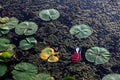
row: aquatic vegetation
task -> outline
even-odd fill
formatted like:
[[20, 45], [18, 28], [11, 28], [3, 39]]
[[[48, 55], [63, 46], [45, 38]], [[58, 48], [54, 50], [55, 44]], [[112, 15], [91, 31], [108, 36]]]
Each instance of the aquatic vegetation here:
[[25, 62], [21, 62], [23, 63], [20, 63], [15, 66], [13, 71], [12, 72], [12, 73], [14, 80], [56, 80], [48, 74], [44, 73], [39, 73], [38, 75], [38, 67], [30, 63]]
[[1, 36], [0, 41], [0, 51], [8, 51], [8, 52], [12, 50], [16, 47], [14, 44], [10, 44], [10, 40], [9, 40], [5, 38], [2, 38]]
[[0, 38], [0, 61], [5, 62], [9, 60], [13, 55], [15, 53], [14, 48], [17, 47], [13, 44], [10, 44], [10, 41], [8, 39], [4, 38]]
[[83, 24], [79, 25], [75, 25], [72, 27], [71, 28], [69, 32], [71, 33], [69, 34], [71, 34], [78, 38], [86, 38], [92, 34], [93, 33], [93, 29], [87, 25]]
[[8, 22], [10, 20], [8, 19], [10, 18], [6, 17], [1, 18], [0, 16], [0, 24], [3, 24]]
[[5, 64], [1, 63], [0, 64], [0, 77], [4, 75], [5, 74], [7, 70], [7, 66]]
[[9, 52], [0, 52], [0, 62], [8, 62], [13, 55], [14, 54], [12, 54]]
[[2, 34], [7, 34], [11, 29], [15, 28], [19, 21], [17, 21], [19, 20], [14, 17], [11, 18], [5, 17], [2, 18], [0, 18], [0, 36], [4, 35]]
[[120, 80], [120, 74], [114, 74], [116, 73], [112, 74], [109, 74], [103, 77], [102, 80]]
[[14, 44], [10, 44], [10, 41], [8, 39], [4, 38], [0, 38], [0, 76], [2, 76], [6, 73], [7, 69], [6, 62], [8, 62], [11, 58], [15, 52], [14, 50], [15, 46]]
[[74, 77], [70, 76], [66, 76], [61, 80], [75, 80]]
[[15, 29], [16, 34], [21, 35], [28, 35], [26, 36], [31, 35], [32, 35], [37, 31], [38, 27], [39, 26], [35, 23], [33, 22], [29, 22], [25, 21], [27, 22], [23, 22], [19, 24], [18, 25]]
[[19, 48], [23, 50], [27, 50], [31, 48], [36, 44], [37, 44], [37, 40], [33, 37], [28, 37], [20, 41], [19, 46]]
[[52, 78], [49, 74], [43, 73], [39, 73], [41, 74], [38, 74], [34, 77], [30, 80], [55, 80], [53, 76]]
[[110, 53], [108, 52], [109, 51], [104, 48], [98, 47], [93, 47], [89, 49], [88, 49], [85, 54], [86, 59], [91, 62], [94, 62], [96, 64], [102, 64], [108, 62], [110, 58]]
[[13, 71], [12, 72], [14, 80], [32, 80], [30, 79], [36, 75], [38, 71], [38, 67], [37, 67], [34, 65], [30, 63], [25, 62], [21, 62], [23, 63], [20, 63], [15, 66]]
[[55, 55], [59, 54], [59, 52], [55, 52], [53, 48], [47, 47], [45, 48], [41, 51], [40, 56], [41, 59], [46, 61], [47, 60], [49, 62], [58, 62], [59, 58]]
[[80, 48], [76, 48], [76, 52], [72, 55], [71, 60], [72, 58], [72, 63], [74, 64], [78, 63], [81, 59], [81, 50], [79, 53]]
[[55, 20], [59, 18], [60, 16], [60, 12], [59, 14], [58, 10], [54, 9], [46, 9], [44, 10], [43, 10], [39, 12], [39, 16], [42, 20], [46, 21]]

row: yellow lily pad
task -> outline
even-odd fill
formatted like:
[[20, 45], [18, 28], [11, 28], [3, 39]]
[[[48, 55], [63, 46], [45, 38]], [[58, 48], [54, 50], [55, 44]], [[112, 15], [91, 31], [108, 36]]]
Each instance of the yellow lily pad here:
[[48, 62], [58, 62], [59, 58], [55, 56], [51, 56], [48, 58]]
[[41, 52], [41, 53], [50, 54], [50, 55], [54, 53], [54, 49], [50, 48], [51, 47], [48, 47], [44, 48]]
[[55, 52], [53, 48], [47, 47], [45, 48], [41, 51], [40, 55], [39, 55], [41, 59], [49, 62], [57, 62], [59, 60], [57, 56], [54, 55], [59, 54], [59, 52]]
[[45, 53], [40, 53], [40, 58], [43, 60], [47, 60], [48, 59], [50, 55]]

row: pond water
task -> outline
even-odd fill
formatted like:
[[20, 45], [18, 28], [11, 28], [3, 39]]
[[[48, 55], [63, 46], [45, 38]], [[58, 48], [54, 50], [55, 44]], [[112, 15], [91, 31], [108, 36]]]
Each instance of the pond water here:
[[[27, 50], [21, 50], [19, 47], [19, 42], [29, 36], [23, 35], [18, 35], [15, 33], [15, 29], [10, 30], [9, 33], [0, 36], [1, 39], [3, 37], [9, 39], [12, 44], [16, 45], [15, 52], [16, 50], [16, 57], [19, 59], [14, 59], [16, 58], [12, 57], [9, 62], [5, 63], [6, 64], [8, 68], [5, 74], [1, 78], [0, 76], [0, 80], [14, 80], [11, 73], [14, 68], [15, 65], [20, 63], [22, 62], [26, 62], [31, 63], [38, 67], [38, 73], [44, 73], [42, 72], [48, 73], [56, 79], [54, 80], [61, 80], [66, 76], [72, 76], [77, 80], [102, 80], [102, 79], [105, 75], [113, 73], [120, 74], [120, 0], [0, 0], [0, 16], [3, 17], [10, 17], [8, 18], [14, 17], [18, 19], [20, 23], [26, 21], [30, 21], [35, 23], [38, 25], [38, 29], [35, 34], [31, 35], [33, 37], [37, 40], [37, 44], [32, 47], [31, 49]], [[85, 52], [90, 48], [95, 46], [102, 47], [108, 50], [109, 51], [111, 56], [109, 61], [103, 64], [97, 65], [93, 63], [88, 61], [85, 57]], [[71, 27], [75, 25], [79, 25], [80, 24], [85, 24], [92, 28], [93, 32], [89, 37], [81, 39], [78, 38], [73, 35], [71, 35], [69, 31]], [[62, 53], [58, 56], [60, 57], [58, 62], [54, 63], [47, 62], [40, 59], [39, 54], [41, 50], [49, 46], [59, 52]], [[60, 12], [60, 16], [59, 18], [55, 20], [45, 21], [39, 18], [39, 11], [43, 10], [46, 9], [55, 9], [59, 11]], [[77, 64], [72, 64], [71, 61], [71, 57], [74, 52], [76, 47], [80, 47], [82, 51], [81, 54], [82, 58], [80, 62]]]

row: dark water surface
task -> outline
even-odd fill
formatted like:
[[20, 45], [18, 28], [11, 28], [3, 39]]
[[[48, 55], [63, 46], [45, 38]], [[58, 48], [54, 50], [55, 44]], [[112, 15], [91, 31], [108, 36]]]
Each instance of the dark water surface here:
[[[24, 61], [32, 63], [38, 66], [39, 68], [39, 72], [47, 72], [54, 76], [56, 80], [62, 80], [62, 76], [63, 77], [68, 75], [73, 76], [78, 80], [101, 80], [103, 76], [104, 76], [111, 73], [116, 73], [120, 74], [120, 0], [0, 0], [0, 16], [2, 17], [6, 16], [10, 17], [14, 17], [18, 18], [20, 22], [25, 21], [32, 21], [37, 23], [39, 27], [39, 29], [35, 35], [32, 35], [38, 40], [38, 44], [37, 47], [39, 47], [39, 50], [35, 50], [35, 48], [29, 51], [30, 53], [27, 57], [23, 57], [21, 61], [20, 62]], [[95, 65], [86, 61], [85, 57], [84, 59], [84, 54], [87, 49], [94, 46], [98, 46], [103, 47], [109, 50], [111, 54], [111, 58], [109, 62], [101, 65]], [[60, 62], [54, 64], [52, 63], [48, 63], [41, 61], [37, 53], [46, 46], [59, 47], [59, 51], [63, 54], [63, 58], [60, 59]], [[78, 39], [73, 36], [69, 34], [69, 29], [76, 24], [84, 24], [88, 25], [94, 29], [94, 33], [89, 37], [86, 39]], [[47, 22], [43, 21], [38, 18], [38, 12], [41, 10], [46, 9], [50, 9], [48, 8], [53, 8], [57, 9], [60, 13], [61, 14], [60, 18], [54, 21]], [[81, 47], [83, 50], [83, 56], [82, 61], [78, 64], [74, 65], [69, 63], [71, 54], [72, 54], [77, 46]], [[19, 39], [19, 36], [15, 34], [13, 29], [13, 32], [11, 32], [7, 35], [3, 35], [3, 37], [7, 37], [11, 39], [13, 44], [14, 43], [18, 46], [18, 40], [23, 38], [21, 36]], [[9, 67], [8, 71], [0, 80], [13, 80], [10, 72], [12, 71], [13, 67], [16, 63], [12, 62], [14, 63], [9, 63]]]

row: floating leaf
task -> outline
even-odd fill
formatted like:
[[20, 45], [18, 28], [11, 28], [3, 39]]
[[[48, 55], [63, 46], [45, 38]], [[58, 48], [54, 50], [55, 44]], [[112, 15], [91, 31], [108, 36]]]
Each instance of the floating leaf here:
[[31, 48], [36, 44], [37, 44], [37, 40], [33, 37], [27, 37], [29, 38], [25, 38], [25, 39], [20, 41], [19, 46], [19, 48], [23, 50], [27, 50]]
[[91, 62], [95, 62], [95, 64], [102, 64], [109, 61], [110, 57], [110, 53], [104, 48], [97, 47], [93, 47], [89, 49], [88, 49], [85, 54], [86, 59]]
[[78, 38], [85, 38], [89, 36], [93, 33], [93, 29], [90, 27], [84, 24], [80, 24], [82, 25], [77, 25], [73, 26], [70, 30], [70, 34], [71, 34], [77, 37]]
[[57, 56], [54, 56], [60, 53], [59, 52], [55, 52], [53, 48], [47, 47], [46, 48], [42, 50], [40, 54], [40, 58], [43, 60], [48, 60], [48, 62], [57, 62], [59, 60]]
[[23, 22], [19, 24], [15, 29], [16, 34], [20, 35], [24, 35], [22, 34], [27, 35], [32, 35], [37, 31], [38, 27], [38, 25], [36, 23], [32, 22]]
[[58, 62], [59, 58], [55, 56], [51, 56], [48, 58], [48, 62]]
[[1, 52], [0, 55], [0, 62], [8, 62], [12, 56], [12, 55], [14, 55], [9, 52]]
[[15, 51], [13, 50], [16, 46], [14, 44], [10, 44], [10, 40], [9, 40], [5, 38], [0, 38], [0, 51], [2, 51], [13, 52], [11, 54], [15, 54], [13, 53]]
[[59, 18], [60, 17], [60, 13], [55, 9], [46, 9], [44, 10], [43, 10], [39, 12], [39, 16], [42, 20], [46, 21], [55, 20]]
[[3, 27], [8, 27], [10, 29], [8, 30], [15, 28], [17, 25], [19, 21], [17, 18], [13, 17], [8, 19], [10, 20], [5, 24], [3, 24]]
[[38, 70], [38, 68], [32, 64], [24, 62], [20, 63], [15, 66], [13, 71], [12, 72], [14, 80], [29, 80], [37, 74]]
[[104, 80], [120, 80], [120, 74], [109, 74], [105, 76], [101, 79]]
[[1, 63], [0, 66], [0, 77], [4, 75], [5, 74], [7, 70], [7, 66], [6, 65]]
[[54, 78], [49, 75], [44, 73], [41, 73], [37, 75], [30, 80], [56, 80]]
[[10, 18], [6, 17], [1, 18], [0, 16], [0, 24], [4, 24], [8, 22], [10, 20], [8, 19]]
[[11, 18], [5, 17], [1, 18], [0, 19], [0, 36], [4, 35], [2, 34], [6, 34], [10, 31], [9, 30], [14, 28], [18, 23], [19, 22], [18, 19], [17, 19], [14, 17]]
[[11, 43], [9, 42], [11, 41], [5, 38], [0, 38], [0, 43], [5, 44]]

